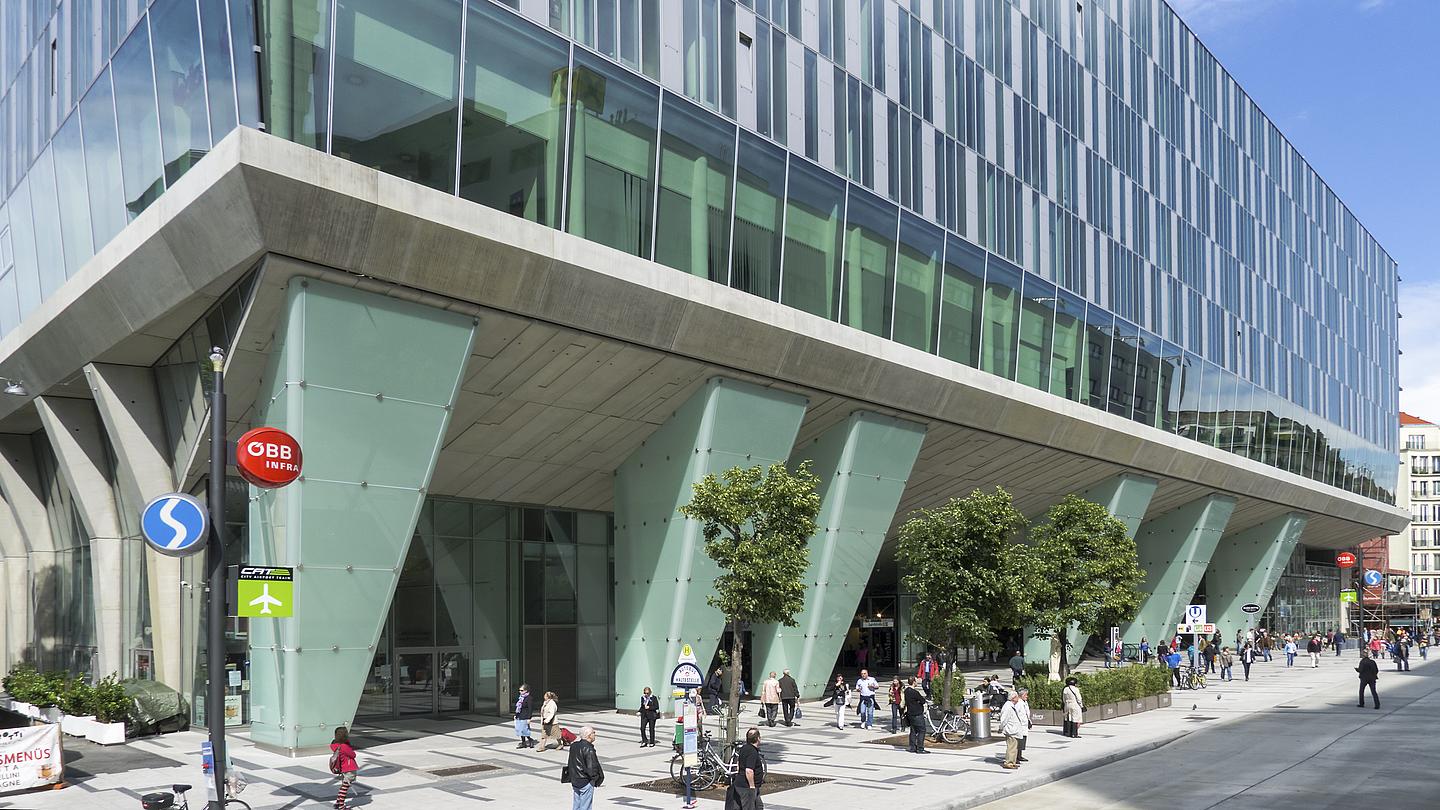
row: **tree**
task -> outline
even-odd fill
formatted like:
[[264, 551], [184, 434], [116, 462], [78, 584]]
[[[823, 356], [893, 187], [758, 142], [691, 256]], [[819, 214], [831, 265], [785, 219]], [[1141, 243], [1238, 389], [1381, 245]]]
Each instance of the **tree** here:
[[795, 615], [804, 608], [805, 576], [809, 564], [808, 540], [817, 530], [816, 518], [820, 508], [819, 481], [805, 461], [793, 473], [782, 463], [768, 467], [730, 468], [719, 478], [711, 473], [693, 486], [692, 499], [678, 511], [689, 519], [701, 521], [706, 553], [723, 571], [715, 580], [715, 592], [706, 601], [722, 612], [732, 629], [729, 689], [730, 720], [726, 730], [727, 742], [736, 739], [742, 642], [740, 623], [796, 625]]
[[1053, 638], [1059, 641], [1061, 678], [1069, 673], [1069, 628], [1076, 623], [1084, 635], [1103, 633], [1109, 627], [1135, 618], [1145, 594], [1139, 589], [1147, 572], [1139, 567], [1137, 547], [1126, 527], [1103, 507], [1071, 494], [1049, 511], [1042, 523], [1033, 528], [1023, 562], [1029, 606], [1025, 617], [1036, 638]]
[[[911, 612], [912, 636], [943, 649], [952, 663], [960, 645], [994, 650], [999, 644], [995, 628], [1020, 626], [1023, 606], [1023, 573], [1014, 565], [1018, 546], [1014, 535], [1027, 524], [1005, 490], [998, 488], [991, 494], [975, 490], [963, 500], [953, 499], [938, 509], [919, 509], [899, 530], [897, 560], [906, 572], [902, 585], [916, 597]], [[942, 706], [951, 707], [950, 678], [943, 678]]]

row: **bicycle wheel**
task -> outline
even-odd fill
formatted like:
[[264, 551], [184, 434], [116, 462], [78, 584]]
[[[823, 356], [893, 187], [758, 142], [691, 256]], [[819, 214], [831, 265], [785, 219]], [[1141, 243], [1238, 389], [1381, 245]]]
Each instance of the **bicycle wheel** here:
[[720, 768], [714, 760], [708, 757], [703, 757], [698, 768], [692, 769], [693, 776], [692, 781], [692, 788], [698, 792], [706, 790], [715, 785], [720, 775]]
[[235, 798], [227, 798], [224, 802], [224, 807], [229, 808], [235, 808], [238, 810], [252, 810], [249, 804], [243, 801]]
[[957, 744], [963, 741], [965, 736], [965, 732], [960, 721], [957, 716], [951, 716], [942, 726], [941, 737], [945, 743], [952, 744]]
[[683, 754], [676, 753], [672, 758], [670, 762], [670, 773], [672, 780], [677, 784], [683, 785]]

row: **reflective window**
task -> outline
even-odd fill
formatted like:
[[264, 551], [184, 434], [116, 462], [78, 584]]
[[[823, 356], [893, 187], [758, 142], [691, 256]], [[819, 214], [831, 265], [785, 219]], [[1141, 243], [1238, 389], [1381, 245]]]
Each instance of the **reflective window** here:
[[[262, 0], [262, 29], [267, 40], [262, 44], [264, 56], [268, 61], [268, 86], [265, 91], [267, 101], [268, 131], [282, 138], [323, 151], [327, 149], [329, 90], [329, 41], [331, 0]], [[232, 13], [237, 5], [247, 5], [241, 0], [232, 0]]]
[[454, 190], [461, 9], [453, 0], [413, 0], [404, 4], [386, 0], [342, 0], [337, 4], [335, 69], [331, 151], [338, 156], [439, 190]]
[[950, 234], [947, 238], [942, 286], [939, 340], [939, 355], [971, 367], [977, 367], [979, 358], [981, 294], [985, 275], [986, 255], [984, 250]]
[[1057, 289], [1055, 321], [1050, 364], [1050, 392], [1072, 401], [1082, 402], [1086, 400], [1088, 381], [1087, 369], [1088, 347], [1085, 325], [1086, 304], [1083, 299], [1064, 289]]
[[[229, 29], [235, 81], [239, 122], [244, 126], [256, 127], [260, 120], [259, 86], [260, 82], [257, 56], [255, 52], [257, 27], [254, 13], [256, 4], [254, 0], [227, 0], [229, 9]], [[209, 18], [205, 6], [216, 0], [201, 0], [202, 10], [202, 21]], [[206, 40], [208, 49], [209, 36], [207, 27]], [[275, 132], [275, 128], [271, 126], [268, 131]]]
[[1017, 350], [1017, 329], [1022, 278], [1020, 268], [992, 254], [988, 259], [982, 320], [981, 347], [981, 369], [1011, 380], [1015, 379], [1015, 362]]
[[[236, 96], [230, 33], [227, 16], [226, 0], [199, 0], [200, 23], [212, 146], [237, 126]], [[253, 53], [247, 49], [244, 56], [253, 62]], [[240, 38], [247, 42], [253, 41], [253, 35], [245, 35]]]
[[602, 59], [577, 51], [571, 79], [572, 108], [571, 174], [568, 195], [568, 232], [643, 258], [650, 258], [658, 96], [655, 86]]
[[666, 94], [663, 116], [664, 127], [661, 138], [660, 181], [656, 231], [655, 260], [671, 267], [721, 283], [727, 283], [732, 184], [734, 172], [735, 126], [672, 94]]
[[107, 244], [111, 238], [123, 228], [127, 220], [117, 138], [114, 102], [109, 68], [99, 76], [79, 106], [82, 123], [90, 215], [94, 244], [97, 250]]
[[554, 228], [560, 225], [561, 180], [565, 157], [565, 93], [569, 47], [562, 40], [490, 4], [482, 2], [470, 4], [467, 37], [459, 193], [462, 197]]
[[881, 337], [889, 337], [892, 317], [898, 208], [851, 184], [846, 217], [847, 224], [845, 247], [845, 291], [843, 321], [851, 326]]
[[32, 216], [32, 203], [28, 178], [22, 178], [12, 193], [9, 203], [10, 229], [17, 289], [17, 298], [22, 317], [37, 306], [41, 300], [39, 273], [37, 262], [35, 235]]
[[1132, 417], [1135, 401], [1139, 332], [1138, 327], [1117, 317], [1112, 332], [1111, 369], [1108, 384], [1108, 411], [1128, 419]]
[[945, 236], [940, 229], [907, 212], [902, 214], [895, 290], [893, 340], [929, 352], [936, 351], [937, 331], [935, 327], [939, 314], [941, 267]]
[[1160, 398], [1164, 395], [1165, 375], [1162, 369], [1163, 343], [1157, 336], [1141, 330], [1136, 353], [1135, 396], [1132, 418], [1136, 421], [1155, 427], [1162, 427], [1161, 421], [1164, 410], [1160, 404]]
[[154, 39], [154, 58], [166, 183], [171, 185], [210, 149], [209, 126], [196, 6], [192, 0], [157, 0], [151, 11], [151, 27]]
[[153, 202], [164, 190], [154, 79], [152, 69], [148, 27], [143, 23], [136, 27], [114, 58], [112, 66], [125, 204], [129, 219], [133, 219]]
[[773, 301], [779, 299], [782, 231], [786, 169], [785, 152], [767, 142], [742, 130], [740, 134], [736, 179], [730, 285]]
[[1016, 381], [1039, 390], [1049, 390], [1051, 379], [1050, 365], [1053, 354], [1055, 311], [1057, 300], [1055, 285], [1028, 273], [1024, 276], [1022, 302], [1018, 335], [1018, 346], [1016, 370]]
[[784, 264], [782, 282], [782, 303], [833, 320], [839, 317], [839, 257], [843, 234], [842, 223], [845, 200], [843, 181], [801, 159], [791, 157], [785, 223]]
[[1111, 355], [1114, 325], [1114, 315], [1093, 305], [1086, 305], [1086, 366], [1087, 382], [1084, 402], [1102, 410], [1107, 408], [1110, 388]]
[[59, 194], [60, 223], [65, 257], [66, 277], [72, 275], [94, 254], [86, 178], [86, 166], [81, 138], [80, 113], [74, 113], [55, 136], [53, 143], [57, 187]]
[[40, 278], [42, 300], [56, 290], [67, 279], [58, 207], [58, 195], [54, 171], [53, 150], [47, 147], [31, 168], [28, 177], [30, 181], [37, 261]]

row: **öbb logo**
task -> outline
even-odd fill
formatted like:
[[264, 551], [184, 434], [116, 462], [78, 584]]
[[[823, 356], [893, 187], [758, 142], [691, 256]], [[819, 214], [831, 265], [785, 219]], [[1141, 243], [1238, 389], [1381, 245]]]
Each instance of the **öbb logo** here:
[[245, 433], [236, 444], [236, 465], [242, 477], [251, 484], [260, 488], [275, 488], [284, 486], [294, 481], [302, 473], [302, 454], [298, 441], [283, 431], [270, 427], [260, 427]]

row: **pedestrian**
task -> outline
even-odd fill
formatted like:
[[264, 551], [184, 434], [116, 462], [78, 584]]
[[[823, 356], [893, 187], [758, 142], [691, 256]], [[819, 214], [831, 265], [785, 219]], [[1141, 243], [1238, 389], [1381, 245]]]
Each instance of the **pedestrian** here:
[[1272, 661], [1272, 650], [1274, 645], [1274, 641], [1267, 631], [1262, 628], [1260, 632], [1260, 645], [1264, 659], [1267, 663]]
[[1285, 638], [1284, 647], [1284, 652], [1286, 656], [1286, 668], [1292, 667], [1297, 653], [1297, 649], [1294, 640], [1286, 634]]
[[1393, 658], [1395, 662], [1397, 671], [1409, 671], [1409, 641], [1408, 636], [1402, 635], [1396, 638], [1393, 647]]
[[1378, 678], [1378, 665], [1368, 651], [1362, 649], [1360, 662], [1356, 669], [1359, 679], [1359, 696], [1357, 707], [1364, 707], [1365, 691], [1368, 686], [1372, 697], [1375, 709], [1380, 709], [1376, 685]]
[[334, 736], [330, 748], [332, 752], [331, 771], [339, 776], [340, 780], [337, 796], [333, 804], [335, 808], [342, 810], [347, 807], [347, 795], [356, 778], [358, 767], [356, 753], [349, 740], [348, 729], [344, 727], [337, 727], [334, 731]]
[[932, 654], [926, 653], [925, 657], [921, 661], [918, 666], [916, 676], [923, 688], [927, 696], [930, 695], [932, 678], [936, 675], [938, 668]]
[[1019, 745], [1019, 753], [1016, 763], [1028, 761], [1024, 756], [1029, 731], [1033, 726], [1033, 720], [1028, 702], [1028, 688], [1020, 687], [1016, 693], [1018, 697], [1017, 708], [1021, 722], [1021, 727]]
[[1309, 654], [1312, 664], [1312, 668], [1318, 668], [1318, 664], [1324, 645], [1320, 637], [1317, 632], [1310, 640], [1307, 644], [1307, 653]]
[[1240, 658], [1245, 679], [1248, 682], [1250, 678], [1250, 669], [1255, 660], [1256, 656], [1255, 648], [1251, 643], [1247, 642], [1242, 648], [1240, 652]]
[[873, 728], [879, 683], [869, 675], [868, 670], [862, 669], [855, 685], [858, 692], [858, 708], [862, 728], [869, 730]]
[[1009, 666], [1012, 673], [1012, 681], [1017, 680], [1023, 676], [1025, 661], [1023, 655], [1023, 651], [1017, 649], [1014, 654], [1009, 660]]
[[759, 750], [761, 735], [759, 728], [751, 727], [746, 733], [745, 744], [737, 754], [737, 768], [726, 793], [724, 810], [763, 810], [763, 803], [760, 796], [760, 790], [763, 785], [766, 771], [764, 759]]
[[1192, 640], [1187, 649], [1189, 665], [1192, 669], [1196, 668], [1197, 662], [1197, 655], [1198, 651], [1196, 642]]
[[1383, 642], [1379, 634], [1372, 632], [1370, 636], [1369, 645], [1369, 649], [1372, 659], [1379, 660]]
[[1182, 658], [1178, 651], [1172, 651], [1167, 658], [1167, 665], [1170, 670], [1175, 687], [1181, 686], [1181, 679], [1180, 666]]
[[717, 667], [707, 681], [703, 691], [703, 702], [706, 712], [710, 714], [718, 714], [720, 706], [724, 680], [722, 667]]
[[1335, 656], [1340, 656], [1346, 639], [1343, 630], [1337, 630], [1333, 638], [1333, 646]]
[[1222, 647], [1219, 655], [1220, 675], [1222, 681], [1229, 681], [1233, 680], [1232, 670], [1234, 661], [1230, 646]]
[[776, 673], [771, 671], [768, 678], [762, 682], [760, 692], [765, 721], [769, 727], [774, 727], [781, 702], [780, 691], [780, 683]]
[[784, 669], [779, 682], [780, 696], [783, 712], [783, 722], [788, 727], [793, 726], [796, 718], [796, 711], [800, 694], [798, 686], [789, 669]]
[[643, 690], [639, 712], [641, 744], [642, 747], [654, 747], [656, 743], [655, 729], [660, 713], [660, 705], [658, 697], [653, 694], [651, 688], [647, 686]]
[[1000, 729], [1005, 738], [1006, 750], [1003, 768], [1011, 770], [1017, 769], [1020, 750], [1021, 731], [1023, 726], [1018, 705], [1020, 700], [1019, 692], [1011, 696], [1001, 711], [999, 721]]
[[1416, 646], [1423, 661], [1428, 658], [1427, 651], [1428, 653], [1429, 641], [1427, 635], [1422, 633], [1417, 640]]
[[844, 715], [848, 700], [849, 690], [842, 674], [837, 673], [835, 679], [830, 688], [831, 697], [825, 702], [824, 706], [834, 706], [836, 711], [836, 727], [843, 730], [845, 726]]
[[927, 696], [917, 685], [917, 679], [910, 678], [902, 694], [902, 703], [909, 727], [908, 752], [923, 754], [928, 752], [925, 748], [925, 739], [926, 727], [925, 716]]
[[520, 739], [517, 747], [522, 749], [534, 747], [535, 743], [531, 736], [530, 722], [533, 715], [533, 707], [528, 685], [521, 683], [513, 712], [515, 734]]
[[1216, 672], [1216, 661], [1219, 651], [1219, 646], [1211, 640], [1207, 645], [1203, 655], [1206, 665], [1206, 672], [1212, 674]]
[[890, 733], [898, 733], [901, 724], [902, 708], [902, 695], [904, 686], [897, 673], [893, 678], [889, 688], [889, 703], [891, 711], [891, 718]]
[[1079, 738], [1078, 730], [1083, 721], [1083, 712], [1084, 708], [1083, 697], [1076, 677], [1069, 677], [1066, 681], [1066, 685], [1062, 693], [1063, 701], [1064, 719], [1063, 734], [1068, 737]]
[[1151, 649], [1147, 637], [1142, 636], [1139, 646], [1139, 652], [1141, 664], [1144, 665], [1149, 663], [1149, 656]]
[[558, 712], [558, 696], [552, 690], [544, 693], [541, 709], [542, 735], [539, 744], [539, 752], [544, 752], [552, 739], [556, 744], [557, 749], [562, 747], [562, 741], [560, 737], [556, 720]]
[[573, 793], [572, 810], [589, 810], [592, 806], [594, 788], [601, 786], [605, 777], [594, 744], [597, 735], [594, 728], [587, 725], [580, 730], [577, 741], [570, 746], [568, 765], [562, 775], [562, 780], [568, 777]]

